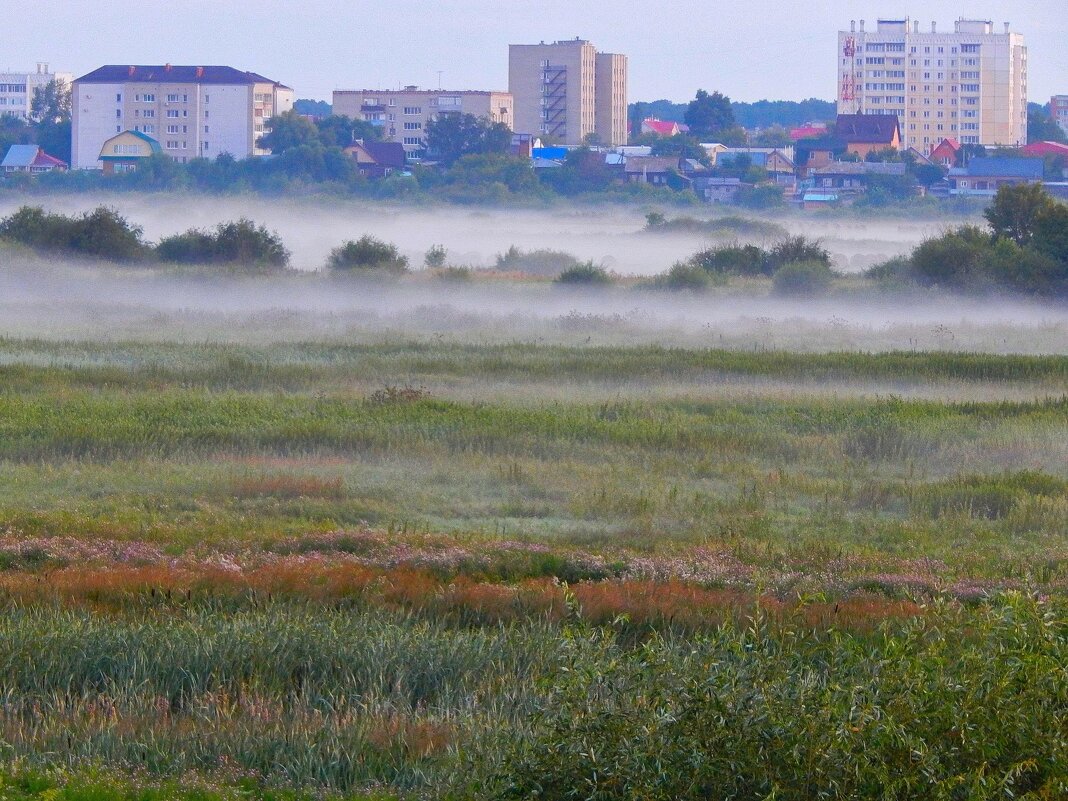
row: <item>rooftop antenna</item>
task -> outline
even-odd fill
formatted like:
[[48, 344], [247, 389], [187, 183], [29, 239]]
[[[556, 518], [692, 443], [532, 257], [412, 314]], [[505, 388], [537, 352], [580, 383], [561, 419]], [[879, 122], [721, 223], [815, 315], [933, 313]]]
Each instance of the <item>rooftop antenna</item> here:
[[441, 90], [442, 86], [442, 76], [443, 72], [442, 70], [438, 70], [437, 72], [438, 76], [438, 89]]

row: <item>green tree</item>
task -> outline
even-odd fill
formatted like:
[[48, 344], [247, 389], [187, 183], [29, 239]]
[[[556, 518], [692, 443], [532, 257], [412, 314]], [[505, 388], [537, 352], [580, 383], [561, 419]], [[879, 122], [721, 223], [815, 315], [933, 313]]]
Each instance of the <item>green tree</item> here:
[[1027, 136], [1029, 143], [1040, 141], [1049, 141], [1061, 143], [1068, 143], [1068, 135], [1045, 110], [1031, 109], [1028, 114]]
[[754, 139], [753, 144], [760, 147], [785, 147], [792, 144], [792, 140], [786, 128], [781, 125], [776, 124], [761, 131]]
[[291, 149], [302, 146], [321, 146], [321, 140], [317, 126], [310, 120], [291, 110], [271, 118], [267, 123], [271, 128], [270, 132], [259, 138], [258, 143], [260, 147], [271, 150], [273, 154], [281, 154]]
[[466, 155], [503, 154], [507, 152], [511, 143], [511, 132], [506, 125], [478, 118], [470, 114], [440, 114], [436, 120], [431, 120], [426, 127], [426, 142], [428, 153], [449, 166]]
[[697, 92], [694, 100], [689, 103], [684, 118], [686, 123], [689, 127], [692, 135], [700, 139], [712, 136], [721, 131], [731, 128], [736, 124], [729, 98], [717, 91], [710, 94], [702, 89]]
[[354, 120], [346, 116], [329, 116], [315, 122], [322, 144], [326, 147], [335, 147], [346, 148], [358, 139], [366, 141], [376, 141], [381, 139], [381, 129], [372, 123], [362, 120]]
[[679, 134], [671, 137], [657, 137], [652, 144], [652, 154], [658, 156], [676, 156], [680, 158], [692, 159], [704, 162], [708, 159], [708, 153], [702, 148], [699, 139], [686, 134]]
[[1060, 262], [1068, 269], [1068, 205], [1058, 202], [1051, 204], [1039, 212], [1035, 217], [1032, 233], [1032, 244], [1035, 249]]
[[1049, 211], [1056, 202], [1041, 185], [1036, 183], [1011, 186], [1002, 186], [998, 191], [992, 203], [984, 213], [995, 239], [1008, 238], [1021, 245], [1027, 245], [1031, 240], [1037, 218], [1045, 212]]
[[72, 115], [72, 98], [71, 89], [63, 79], [52, 79], [46, 85], [35, 87], [30, 108], [30, 118], [37, 123], [49, 122], [58, 123], [70, 120]]

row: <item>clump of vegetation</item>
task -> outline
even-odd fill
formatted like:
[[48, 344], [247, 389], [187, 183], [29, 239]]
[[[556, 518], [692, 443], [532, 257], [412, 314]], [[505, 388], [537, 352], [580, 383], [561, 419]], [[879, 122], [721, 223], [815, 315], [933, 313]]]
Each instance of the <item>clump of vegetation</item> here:
[[446, 263], [447, 251], [443, 245], [433, 245], [427, 251], [424, 257], [424, 266], [429, 269], [439, 269], [444, 267]]
[[786, 265], [800, 264], [821, 266], [791, 269], [783, 279], [785, 285], [801, 272], [808, 271], [811, 281], [817, 281], [816, 273], [826, 276], [832, 275], [830, 254], [819, 242], [799, 235], [783, 239], [769, 250], [753, 245], [730, 244], [704, 249], [693, 255], [687, 262], [675, 265], [663, 283], [669, 287], [680, 282], [690, 289], [703, 282], [698, 273], [703, 272], [707, 279], [722, 282], [729, 276], [772, 277]]
[[613, 284], [613, 278], [604, 268], [596, 265], [591, 261], [576, 266], [563, 271], [554, 280], [554, 284], [568, 286], [607, 286]]
[[122, 262], [136, 261], [147, 257], [152, 251], [142, 240], [143, 229], [131, 223], [116, 210], [102, 206], [78, 216], [49, 213], [38, 207], [23, 206], [10, 216], [0, 221], [0, 239], [5, 240], [43, 251], [58, 252]]
[[710, 273], [702, 268], [689, 262], [677, 262], [665, 273], [655, 278], [652, 283], [652, 287], [676, 291], [701, 291], [712, 285], [712, 277]]
[[328, 269], [341, 272], [364, 273], [368, 274], [398, 276], [408, 272], [409, 264], [408, 258], [402, 255], [396, 245], [384, 242], [369, 235], [364, 235], [359, 240], [347, 242], [332, 251], [328, 261]]
[[773, 286], [776, 293], [783, 295], [814, 295], [823, 293], [830, 288], [835, 275], [829, 265], [822, 261], [810, 260], [787, 263], [777, 269], [773, 277]]
[[425, 387], [406, 384], [402, 386], [394, 385], [387, 385], [375, 391], [368, 396], [368, 402], [377, 405], [386, 405], [409, 404], [424, 400], [430, 397], [430, 391]]
[[467, 266], [457, 266], [453, 265], [437, 269], [434, 273], [435, 277], [443, 281], [452, 282], [467, 282], [471, 280], [473, 276], [473, 271], [471, 267]]
[[1054, 199], [1039, 184], [1002, 187], [985, 213], [988, 223], [987, 229], [972, 225], [958, 227], [920, 244], [907, 259], [888, 262], [869, 271], [869, 276], [883, 281], [910, 282], [915, 284], [968, 292], [1003, 290], [1042, 295], [1068, 295], [1068, 205]]
[[278, 234], [243, 217], [237, 221], [221, 223], [212, 231], [192, 230], [163, 239], [156, 245], [156, 254], [161, 260], [181, 264], [219, 264], [282, 268], [288, 266], [290, 254]]
[[496, 256], [496, 270], [511, 272], [517, 272], [535, 276], [555, 278], [565, 271], [580, 265], [580, 261], [570, 253], [548, 249], [543, 249], [527, 252], [521, 250], [513, 245], [505, 252]]
[[705, 220], [687, 216], [668, 218], [660, 212], [647, 213], [645, 230], [649, 232], [681, 232], [702, 233], [719, 236], [728, 235], [771, 237], [785, 237], [789, 232], [782, 226], [768, 221], [738, 216], [725, 216]]

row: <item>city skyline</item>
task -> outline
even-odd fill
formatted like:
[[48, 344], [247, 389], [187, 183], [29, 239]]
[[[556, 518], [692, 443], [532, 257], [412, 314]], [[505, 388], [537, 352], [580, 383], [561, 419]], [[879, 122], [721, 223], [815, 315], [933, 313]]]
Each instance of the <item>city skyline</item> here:
[[[189, 0], [186, 14], [176, 16], [153, 6], [141, 12], [138, 37], [99, 11], [108, 7], [95, 0], [42, 0], [38, 12], [50, 19], [45, 41], [20, 36], [7, 44], [1, 69], [30, 69], [43, 60], [56, 69], [82, 74], [106, 63], [177, 63], [228, 64], [260, 72], [295, 88], [298, 97], [329, 100], [334, 88], [392, 88], [411, 84], [452, 89], [507, 90], [509, 44], [584, 37], [603, 50], [627, 54], [630, 60], [630, 100], [688, 100], [698, 88], [722, 91], [736, 100], [835, 98], [836, 74], [824, 56], [851, 19], [910, 16], [928, 27], [933, 20], [946, 27], [959, 17], [991, 19], [999, 26], [1006, 21], [1026, 36], [1030, 59], [1029, 100], [1042, 103], [1068, 90], [1068, 56], [1060, 46], [1068, 30], [1061, 0], [1035, 0], [1025, 8], [1009, 8], [1004, 2], [850, 3], [847, 8], [827, 0], [792, 5], [786, 12], [767, 0], [752, 0], [744, 14], [669, 6], [654, 10], [638, 2], [584, 3], [580, 9], [559, 0], [548, 0], [536, 8], [516, 7], [503, 14], [491, 0], [457, 0], [427, 8], [406, 9], [382, 2], [367, 2], [357, 9], [317, 0], [309, 0], [299, 8], [273, 0], [231, 0], [222, 8], [205, 0]], [[393, 27], [404, 32], [389, 34], [390, 47], [365, 46]]]

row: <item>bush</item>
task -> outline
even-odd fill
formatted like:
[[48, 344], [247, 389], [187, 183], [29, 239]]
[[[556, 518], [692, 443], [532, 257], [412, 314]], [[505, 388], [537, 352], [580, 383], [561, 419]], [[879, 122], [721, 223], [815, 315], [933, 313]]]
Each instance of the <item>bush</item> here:
[[447, 251], [443, 245], [433, 245], [427, 251], [424, 257], [424, 265], [429, 269], [437, 269], [445, 266], [447, 255]]
[[408, 258], [401, 255], [397, 247], [365, 234], [357, 241], [348, 241], [331, 252], [328, 263], [329, 269], [343, 271], [359, 271], [398, 275], [408, 272]]
[[769, 271], [774, 272], [779, 268], [790, 263], [813, 262], [820, 262], [829, 267], [831, 263], [830, 253], [821, 244], [818, 240], [811, 240], [801, 235], [788, 237], [773, 247], [768, 253]]
[[675, 291], [702, 291], [710, 285], [711, 279], [709, 272], [704, 269], [689, 262], [678, 262], [670, 268], [668, 272], [656, 278], [654, 286]]
[[596, 266], [591, 262], [587, 262], [564, 271], [554, 280], [554, 284], [576, 286], [607, 286], [613, 283], [612, 277], [604, 268]]
[[149, 250], [142, 240], [142, 228], [131, 224], [114, 209], [102, 206], [77, 217], [48, 213], [41, 208], [24, 206], [0, 223], [0, 238], [40, 250], [65, 252], [115, 261], [133, 261], [147, 257]]
[[762, 249], [753, 245], [728, 245], [726, 246], [706, 249], [698, 252], [690, 259], [690, 263], [714, 274], [735, 275], [770, 275], [767, 253]]
[[822, 261], [803, 261], [785, 264], [776, 271], [773, 277], [773, 282], [775, 293], [783, 295], [813, 295], [825, 292], [830, 286], [834, 278], [834, 273], [828, 264]]
[[983, 283], [983, 260], [991, 245], [991, 237], [977, 226], [963, 226], [939, 237], [927, 240], [915, 249], [911, 258], [913, 273], [922, 284], [960, 289], [977, 286]]
[[885, 285], [903, 285], [912, 282], [912, 267], [911, 260], [905, 256], [897, 256], [874, 265], [864, 272], [864, 276]]
[[290, 254], [277, 234], [246, 219], [219, 224], [213, 232], [193, 230], [161, 240], [156, 249], [157, 256], [165, 261], [183, 264], [234, 264], [282, 267], [288, 266]]
[[557, 277], [565, 271], [581, 265], [577, 258], [566, 252], [547, 249], [537, 250], [527, 253], [512, 245], [506, 252], [497, 256], [496, 261], [496, 269], [503, 271], [511, 271], [546, 277]]

